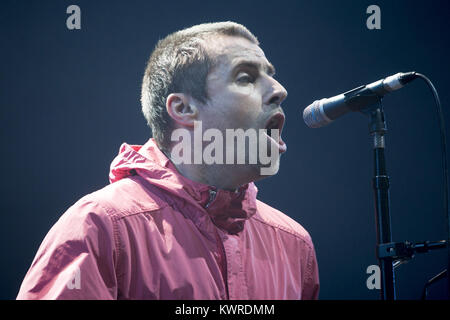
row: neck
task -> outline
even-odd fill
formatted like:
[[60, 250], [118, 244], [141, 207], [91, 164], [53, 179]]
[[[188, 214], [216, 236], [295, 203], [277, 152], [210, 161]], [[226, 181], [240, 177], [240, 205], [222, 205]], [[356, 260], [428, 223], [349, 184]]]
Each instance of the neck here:
[[233, 191], [237, 190], [241, 186], [256, 180], [257, 177], [252, 173], [253, 169], [251, 166], [245, 165], [210, 164], [212, 165], [204, 164], [175, 164], [171, 159], [170, 154], [165, 154], [173, 163], [179, 173], [190, 180], [216, 187], [215, 188]]

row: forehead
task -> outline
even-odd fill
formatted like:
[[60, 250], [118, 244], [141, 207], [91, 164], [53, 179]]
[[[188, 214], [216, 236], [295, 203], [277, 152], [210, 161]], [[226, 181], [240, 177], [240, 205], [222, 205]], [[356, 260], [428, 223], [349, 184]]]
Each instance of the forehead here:
[[227, 36], [219, 36], [207, 42], [208, 51], [215, 61], [215, 67], [213, 71], [221, 71], [225, 72], [230, 70], [235, 66], [242, 63], [252, 63], [260, 67], [268, 73], [273, 73], [273, 66], [267, 59], [262, 49], [258, 45], [253, 43], [247, 39], [241, 37]]

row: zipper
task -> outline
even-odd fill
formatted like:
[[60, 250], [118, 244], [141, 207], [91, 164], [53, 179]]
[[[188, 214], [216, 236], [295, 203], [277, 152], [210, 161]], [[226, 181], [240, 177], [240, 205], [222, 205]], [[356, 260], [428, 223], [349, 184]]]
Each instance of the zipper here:
[[229, 300], [228, 278], [227, 273], [227, 259], [225, 250], [224, 245], [217, 231], [217, 229], [215, 233], [216, 237], [217, 245], [219, 255], [221, 274], [225, 285], [226, 299]]
[[[227, 259], [225, 250], [224, 245], [219, 234], [217, 230], [215, 230], [216, 241], [218, 252], [219, 258], [218, 256], [220, 269], [225, 286], [226, 299], [228, 300], [229, 298], [228, 286], [227, 267]], [[205, 209], [209, 207], [211, 204], [216, 198], [217, 194], [217, 190], [215, 189], [209, 189], [209, 198], [207, 204], [205, 205]]]
[[209, 192], [209, 198], [208, 202], [205, 206], [205, 208], [208, 208], [209, 206], [214, 200], [216, 198], [217, 192], [216, 190], [210, 189]]
[[[225, 286], [226, 298], [228, 301], [229, 297], [228, 281], [227, 272], [227, 259], [225, 250], [224, 245], [217, 230], [215, 230], [215, 234], [220, 263], [219, 263], [223, 281], [224, 281]], [[216, 198], [217, 194], [217, 190], [215, 189], [209, 189], [209, 198], [207, 204], [205, 205], [205, 209], [209, 207], [211, 204]]]

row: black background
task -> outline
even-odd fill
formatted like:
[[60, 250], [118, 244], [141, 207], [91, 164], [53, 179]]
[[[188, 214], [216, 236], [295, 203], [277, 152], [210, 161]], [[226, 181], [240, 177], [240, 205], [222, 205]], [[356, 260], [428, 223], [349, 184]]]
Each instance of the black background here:
[[[198, 23], [231, 20], [244, 24], [257, 36], [267, 57], [277, 68], [277, 79], [290, 93], [283, 106], [288, 118], [283, 135], [288, 147], [277, 176], [258, 182], [259, 198], [297, 220], [310, 232], [315, 245], [320, 269], [321, 299], [379, 299], [379, 291], [366, 288], [366, 268], [375, 263], [375, 224], [371, 184], [372, 172], [372, 153], [366, 118], [360, 114], [351, 114], [323, 129], [308, 129], [302, 120], [301, 112], [314, 100], [335, 95], [401, 71], [417, 71], [429, 76], [441, 96], [447, 128], [450, 124], [449, 60], [450, 2], [444, 1], [177, 1], [3, 1], [0, 5], [0, 62], [1, 162], [0, 299], [14, 299], [24, 276], [45, 234], [65, 210], [85, 194], [95, 191], [108, 183], [109, 166], [121, 143], [144, 144], [151, 135], [141, 114], [139, 101], [141, 80], [147, 59], [157, 41], [169, 33]], [[393, 241], [441, 240], [446, 238], [438, 119], [431, 93], [422, 81], [417, 80], [404, 88], [386, 97], [384, 103], [389, 132], [386, 138], [386, 155], [391, 184], [391, 208]], [[445, 250], [416, 257], [396, 270], [398, 295], [399, 299], [419, 299], [424, 282], [447, 267]], [[68, 30], [66, 9], [71, 3], [81, 7], [81, 30]], [[366, 8], [375, 3], [381, 8], [381, 30], [368, 30]], [[443, 281], [430, 288], [430, 298], [441, 299], [448, 295]]]

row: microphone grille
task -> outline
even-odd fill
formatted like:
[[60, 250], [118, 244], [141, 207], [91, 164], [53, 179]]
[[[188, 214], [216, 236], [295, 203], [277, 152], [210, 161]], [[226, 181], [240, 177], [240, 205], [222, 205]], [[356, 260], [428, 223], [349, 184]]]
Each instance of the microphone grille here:
[[318, 100], [314, 101], [311, 105], [304, 109], [303, 113], [303, 117], [304, 121], [308, 127], [313, 128], [318, 128], [326, 125], [331, 121], [324, 114], [323, 112], [322, 105], [324, 99], [320, 100]]

